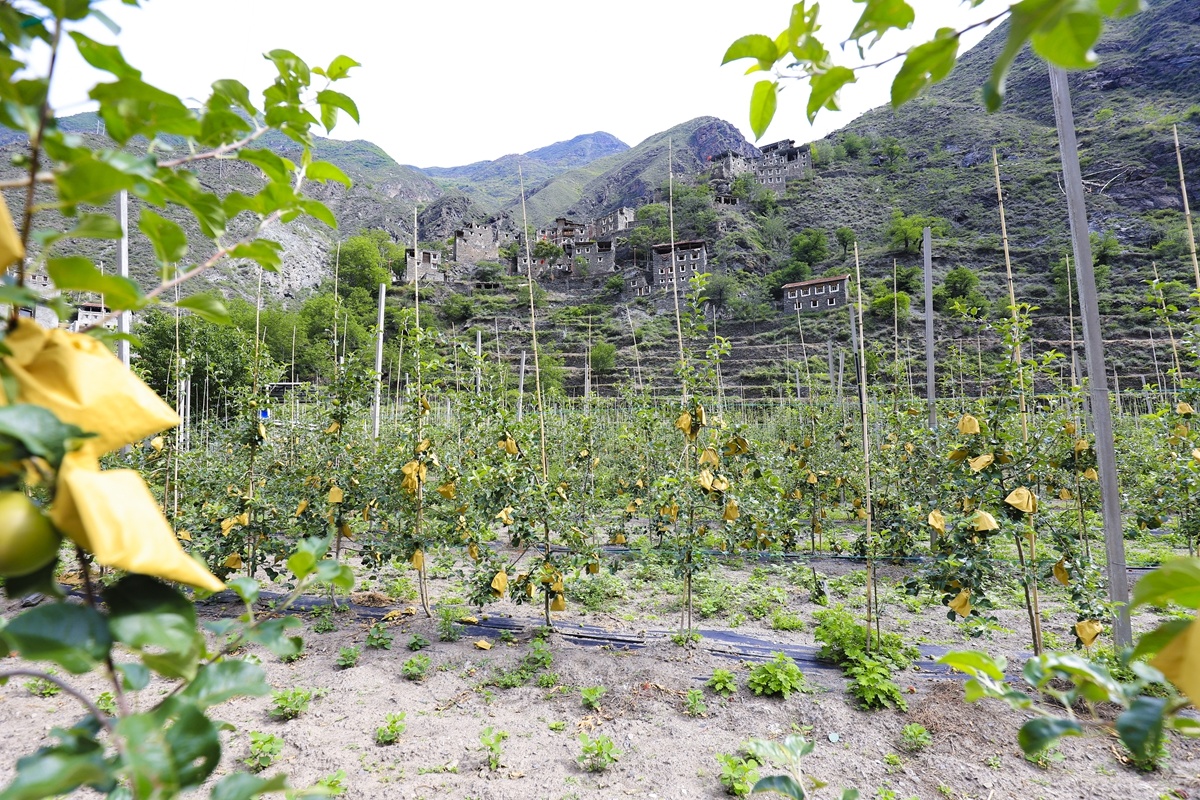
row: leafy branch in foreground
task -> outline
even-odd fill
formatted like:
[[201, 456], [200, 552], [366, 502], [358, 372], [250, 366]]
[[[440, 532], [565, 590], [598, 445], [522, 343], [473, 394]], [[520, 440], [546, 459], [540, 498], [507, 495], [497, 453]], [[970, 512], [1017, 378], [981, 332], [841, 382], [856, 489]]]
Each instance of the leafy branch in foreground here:
[[[1093, 49], [1103, 30], [1106, 20], [1132, 15], [1143, 8], [1143, 0], [1106, 0], [1084, 4], [1068, 0], [1019, 0], [1000, 13], [976, 20], [960, 29], [941, 27], [932, 39], [871, 63], [837, 63], [826, 44], [827, 36], [820, 33], [819, 4], [802, 0], [792, 6], [788, 26], [776, 37], [755, 33], [737, 39], [728, 47], [721, 64], [749, 58], [755, 61], [746, 72], [775, 71], [775, 80], [759, 80], [751, 90], [750, 124], [757, 139], [763, 135], [775, 115], [782, 79], [804, 80], [808, 86], [807, 117], [811, 123], [822, 109], [839, 110], [839, 92], [846, 86], [857, 82], [857, 72], [903, 60], [891, 87], [891, 103], [896, 108], [917, 96], [925, 88], [946, 78], [956, 65], [963, 34], [1007, 18], [1009, 26], [1006, 42], [983, 87], [983, 98], [988, 111], [996, 111], [1003, 101], [1006, 78], [1014, 60], [1028, 42], [1039, 57], [1066, 70], [1093, 67], [1097, 60]], [[856, 52], [860, 62], [891, 30], [909, 30], [916, 20], [916, 11], [906, 0], [863, 0], [863, 10], [846, 42], [840, 42], [836, 52]]]
[[[245, 577], [228, 583], [246, 606], [242, 616], [203, 624], [223, 644], [212, 651], [200, 627], [193, 599], [165, 580], [211, 593], [227, 586], [185, 551], [142, 477], [130, 469], [101, 470], [99, 459], [179, 424], [179, 416], [111, 354], [99, 337], [43, 328], [16, 310], [45, 305], [62, 319], [72, 314], [66, 292], [100, 293], [111, 314], [143, 309], [225, 259], [246, 260], [272, 271], [280, 266], [280, 244], [257, 237], [271, 225], [307, 216], [333, 228], [337, 222], [325, 205], [302, 194], [305, 182], [350, 181], [335, 165], [313, 159], [314, 126], [332, 130], [341, 111], [358, 120], [352, 99], [330, 87], [358, 63], [341, 55], [324, 68], [313, 68], [285, 49], [266, 54], [276, 73], [258, 103], [237, 80], [218, 80], [199, 109], [146, 82], [117, 48], [83, 34], [90, 20], [108, 21], [92, 0], [66, 3], [0, 4], [0, 123], [29, 142], [13, 161], [26, 174], [3, 188], [25, 189], [15, 225], [0, 201], [0, 269], [15, 265], [15, 275], [0, 282], [0, 301], [12, 310], [0, 347], [0, 493], [22, 524], [3, 526], [0, 571], [9, 598], [41, 591], [49, 600], [20, 613], [0, 629], [0, 657], [16, 656], [0, 681], [27, 676], [62, 690], [82, 705], [85, 715], [51, 731], [51, 743], [18, 760], [14, 778], [0, 793], [2, 800], [25, 800], [70, 794], [83, 787], [121, 798], [170, 798], [202, 787], [220, 763], [222, 745], [210, 708], [234, 698], [269, 692], [261, 666], [232, 656], [245, 644], [258, 644], [284, 659], [301, 648], [293, 617], [255, 618], [259, 584]], [[78, 240], [117, 240], [127, 233], [106, 207], [123, 191], [142, 201], [136, 225], [152, 246], [159, 284], [148, 291], [129, 278], [105, 274], [76, 248]], [[89, 92], [112, 145], [90, 148], [82, 138], [59, 128], [50, 98], [57, 67], [67, 46], [104, 76]], [[350, 569], [325, 558], [328, 538], [302, 539], [287, 564], [294, 578], [292, 592], [275, 612], [321, 584], [347, 591], [354, 584]], [[220, 157], [256, 166], [263, 178], [257, 190], [219, 196], [203, 189], [190, 164]], [[213, 797], [240, 800], [287, 789], [286, 778], [231, 773], [212, 785]], [[83, 604], [67, 603], [55, 581], [61, 535], [71, 539], [82, 579]], [[208, 320], [227, 320], [224, 304], [213, 295], [192, 295], [174, 303]], [[98, 671], [108, 684], [96, 699], [42, 667], [51, 663], [73, 676]], [[295, 162], [254, 144], [271, 130], [299, 145], [301, 157]], [[189, 267], [189, 242], [180, 214], [199, 229], [205, 254]], [[101, 589], [92, 580], [95, 563], [116, 570], [121, 579]], [[140, 695], [154, 676], [172, 686], [163, 696]], [[38, 270], [50, 279], [43, 294], [33, 290], [26, 277]], [[42, 507], [23, 499], [35, 486]]]
[[[1006, 679], [1007, 660], [977, 651], [950, 652], [939, 661], [972, 676], [965, 686], [967, 702], [988, 698], [1005, 701], [1011, 708], [1036, 714], [1018, 732], [1018, 743], [1027, 756], [1036, 756], [1056, 745], [1063, 736], [1081, 736], [1086, 727], [1108, 727], [1094, 712], [1095, 704], [1109, 702], [1123, 709], [1114, 726], [1135, 767], [1153, 771], [1161, 759], [1167, 729], [1188, 736], [1200, 736], [1200, 723], [1178, 712], [1200, 700], [1200, 673], [1196, 668], [1200, 654], [1200, 619], [1169, 621], [1142, 636], [1133, 649], [1121, 655], [1121, 663], [1133, 678], [1119, 681], [1103, 666], [1073, 654], [1045, 653], [1026, 662], [1021, 672], [1023, 682], [1034, 691], [1032, 696], [1012, 686]], [[1176, 604], [1194, 610], [1200, 607], [1200, 559], [1175, 559], [1145, 576], [1135, 587], [1132, 606]], [[1089, 717], [1081, 719], [1076, 710], [1078, 703], [1089, 709]], [[1182, 696], [1173, 691], [1172, 684], [1184, 692]]]

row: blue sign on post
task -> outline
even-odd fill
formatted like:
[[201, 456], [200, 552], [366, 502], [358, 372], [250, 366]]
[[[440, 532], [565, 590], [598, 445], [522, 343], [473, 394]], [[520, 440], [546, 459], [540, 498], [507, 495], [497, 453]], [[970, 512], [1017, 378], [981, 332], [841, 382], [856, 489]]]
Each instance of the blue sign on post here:
[[260, 419], [265, 420], [270, 420], [270, 413], [269, 409], [261, 409], [259, 412]]

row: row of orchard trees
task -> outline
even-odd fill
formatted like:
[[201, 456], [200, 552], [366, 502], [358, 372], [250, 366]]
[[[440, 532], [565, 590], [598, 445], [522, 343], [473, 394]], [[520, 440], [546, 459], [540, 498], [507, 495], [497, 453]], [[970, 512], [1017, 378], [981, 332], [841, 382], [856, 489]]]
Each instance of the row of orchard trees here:
[[[1096, 548], [1097, 474], [1085, 407], [1078, 392], [1032, 398], [1022, 413], [1021, 391], [1057, 369], [1055, 353], [1007, 367], [1005, 395], [945, 402], [937, 428], [928, 427], [924, 410], [902, 393], [867, 392], [872, 495], [868, 500], [860, 417], [854, 405], [840, 405], [826, 384], [804, 403], [747, 405], [721, 395], [718, 369], [730, 343], [714, 336], [705, 354], [684, 359], [682, 400], [654, 400], [629, 387], [620, 402], [591, 399], [539, 409], [532, 398], [521, 411], [497, 386], [496, 366], [470, 349], [412, 323], [397, 343], [415, 359], [414, 380], [387, 417], [379, 440], [371, 437], [369, 400], [374, 376], [357, 361], [349, 361], [320, 393], [272, 401], [265, 393], [241, 398], [239, 423], [209, 426], [187, 447], [146, 448], [143, 468], [156, 486], [181, 537], [220, 575], [279, 573], [296, 538], [332, 533], [335, 553], [355, 552], [369, 570], [407, 562], [420, 571], [432, 552], [455, 552], [479, 606], [505, 595], [518, 602], [538, 599], [547, 613], [565, 606], [565, 583], [616, 563], [614, 550], [634, 541], [661, 550], [685, 581], [721, 551], [842, 552], [874, 558], [932, 555], [910, 583], [911, 591], [934, 591], [958, 617], [986, 619], [993, 594], [1017, 563], [1028, 605], [1032, 641], [1038, 642], [1038, 587], [1048, 581], [1066, 583], [1082, 628], [1071, 632], [1090, 645], [1106, 610]], [[1163, 398], [1155, 413], [1123, 416], [1122, 456], [1131, 503], [1130, 530], [1168, 528], [1180, 550], [1196, 548], [1197, 435], [1190, 417], [1197, 401], [1194, 387]], [[681, 330], [691, 342], [703, 337], [703, 280], [682, 300]], [[483, 392], [453, 378], [457, 370], [479, 371]], [[264, 386], [271, 369], [265, 356], [260, 362]]]

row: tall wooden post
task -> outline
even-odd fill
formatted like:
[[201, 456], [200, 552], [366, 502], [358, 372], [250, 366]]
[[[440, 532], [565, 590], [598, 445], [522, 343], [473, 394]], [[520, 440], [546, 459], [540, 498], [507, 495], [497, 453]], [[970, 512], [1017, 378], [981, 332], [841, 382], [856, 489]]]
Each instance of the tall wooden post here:
[[925, 227], [923, 231], [924, 273], [925, 348], [926, 362], [926, 383], [928, 414], [928, 423], [931, 429], [937, 426], [934, 343], [933, 296], [933, 283], [931, 249], [931, 227]]
[[373, 401], [373, 438], [377, 440], [380, 433], [382, 372], [384, 325], [385, 297], [386, 285], [382, 283], [379, 286], [378, 298], [377, 335], [375, 361], [375, 381]]
[[1062, 68], [1050, 66], [1050, 81], [1060, 146], [1082, 320], [1084, 329], [1086, 365], [1095, 443], [1099, 467], [1110, 601], [1122, 604], [1114, 620], [1114, 641], [1118, 647], [1132, 644], [1129, 610], [1129, 592], [1120, 503], [1120, 497], [1104, 349], [1084, 196], [1067, 74]]
[[[118, 259], [118, 269], [120, 277], [129, 278], [128, 243], [128, 190], [121, 190], [119, 197], [119, 220], [122, 233], [119, 244]], [[129, 340], [123, 337], [117, 341], [117, 354], [124, 365], [128, 368], [131, 361]], [[118, 333], [123, 334], [127, 337], [131, 332], [131, 311], [121, 311], [118, 317]]]

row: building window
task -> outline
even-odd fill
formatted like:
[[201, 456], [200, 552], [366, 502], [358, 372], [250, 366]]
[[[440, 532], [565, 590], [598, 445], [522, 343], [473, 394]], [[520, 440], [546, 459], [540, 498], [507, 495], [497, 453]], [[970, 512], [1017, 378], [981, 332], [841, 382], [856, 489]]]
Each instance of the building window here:
[[796, 290], [793, 290], [789, 291], [787, 296], [791, 299], [792, 298], [796, 298], [797, 294]]
[[840, 285], [834, 285], [830, 287], [830, 293], [836, 293], [840, 291]]
[[693, 260], [697, 260], [700, 256], [699, 252], [693, 252], [691, 256]]
[[817, 308], [818, 306], [818, 301], [814, 300], [812, 301], [811, 302], [811, 308]]
[[827, 303], [827, 305], [832, 306], [836, 304], [836, 299], [834, 298], [828, 298]]
[[806, 297], [810, 295], [811, 291], [811, 290], [806, 288], [806, 289], [801, 289], [800, 294], [802, 297]]
[[823, 286], [819, 286], [814, 289], [814, 294], [824, 294], [825, 287]]

